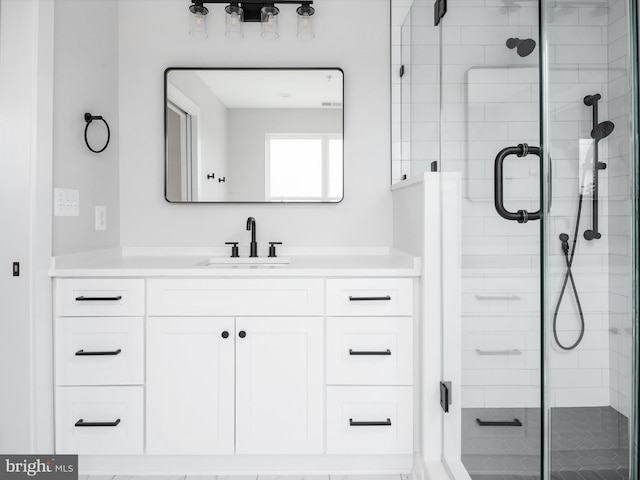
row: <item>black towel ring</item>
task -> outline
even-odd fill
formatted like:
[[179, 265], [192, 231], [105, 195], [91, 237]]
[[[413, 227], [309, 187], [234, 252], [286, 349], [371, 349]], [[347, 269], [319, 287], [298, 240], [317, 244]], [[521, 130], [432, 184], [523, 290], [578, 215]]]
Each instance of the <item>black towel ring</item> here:
[[[110, 139], [110, 129], [108, 124], [102, 116], [94, 116], [89, 113], [85, 113], [84, 117], [86, 124], [84, 132], [84, 137], [86, 145], [90, 151], [96, 153], [100, 153], [104, 151], [107, 147], [109, 143]], [[94, 150], [89, 144], [87, 137], [87, 133], [89, 126], [93, 120], [101, 120], [105, 125], [107, 129], [107, 139], [105, 144], [103, 148], [99, 150]]]

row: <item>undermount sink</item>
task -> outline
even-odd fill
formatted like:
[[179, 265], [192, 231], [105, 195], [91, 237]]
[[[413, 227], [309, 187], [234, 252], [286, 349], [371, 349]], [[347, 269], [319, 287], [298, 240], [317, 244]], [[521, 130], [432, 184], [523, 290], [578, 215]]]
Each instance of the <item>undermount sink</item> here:
[[206, 261], [206, 266], [218, 266], [222, 265], [229, 266], [272, 266], [285, 265], [290, 263], [290, 258], [286, 257], [211, 257]]

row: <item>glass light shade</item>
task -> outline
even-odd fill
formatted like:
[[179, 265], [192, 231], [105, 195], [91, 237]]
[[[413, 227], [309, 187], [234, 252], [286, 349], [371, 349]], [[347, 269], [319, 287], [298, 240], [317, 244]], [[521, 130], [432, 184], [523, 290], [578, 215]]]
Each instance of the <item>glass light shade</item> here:
[[188, 8], [192, 14], [190, 20], [190, 29], [189, 34], [193, 37], [199, 39], [203, 39], [208, 37], [207, 28], [207, 22], [206, 15], [208, 14], [208, 10], [206, 7], [197, 5], [192, 5]]
[[225, 21], [225, 35], [231, 39], [241, 39], [245, 36], [242, 31], [243, 27], [244, 15], [243, 9], [237, 5], [228, 5], [225, 9], [226, 13], [227, 13]]
[[278, 17], [279, 9], [274, 6], [264, 6], [261, 10], [261, 36], [266, 39], [274, 40], [279, 38], [278, 27]]
[[315, 36], [313, 28], [313, 22], [312, 17], [307, 13], [302, 14], [298, 15], [297, 30], [297, 37], [303, 40], [312, 40]]

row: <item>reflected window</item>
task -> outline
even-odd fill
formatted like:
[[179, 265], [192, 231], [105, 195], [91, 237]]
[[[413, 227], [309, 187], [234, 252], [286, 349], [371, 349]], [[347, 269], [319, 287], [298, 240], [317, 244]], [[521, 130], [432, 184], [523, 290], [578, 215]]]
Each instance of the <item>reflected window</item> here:
[[266, 135], [266, 149], [267, 153], [266, 172], [266, 200], [271, 201], [340, 201], [342, 197], [343, 185], [342, 158], [343, 151], [341, 135], [300, 134], [290, 135]]

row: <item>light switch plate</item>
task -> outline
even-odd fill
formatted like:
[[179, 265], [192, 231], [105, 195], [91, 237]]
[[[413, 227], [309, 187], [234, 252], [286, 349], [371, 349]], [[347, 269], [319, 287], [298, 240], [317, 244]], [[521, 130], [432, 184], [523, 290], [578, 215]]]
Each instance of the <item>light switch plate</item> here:
[[54, 216], [79, 216], [79, 190], [70, 189], [54, 188]]
[[106, 210], [106, 206], [95, 206], [95, 231], [103, 231], [107, 229], [107, 221], [106, 216], [107, 214]]

